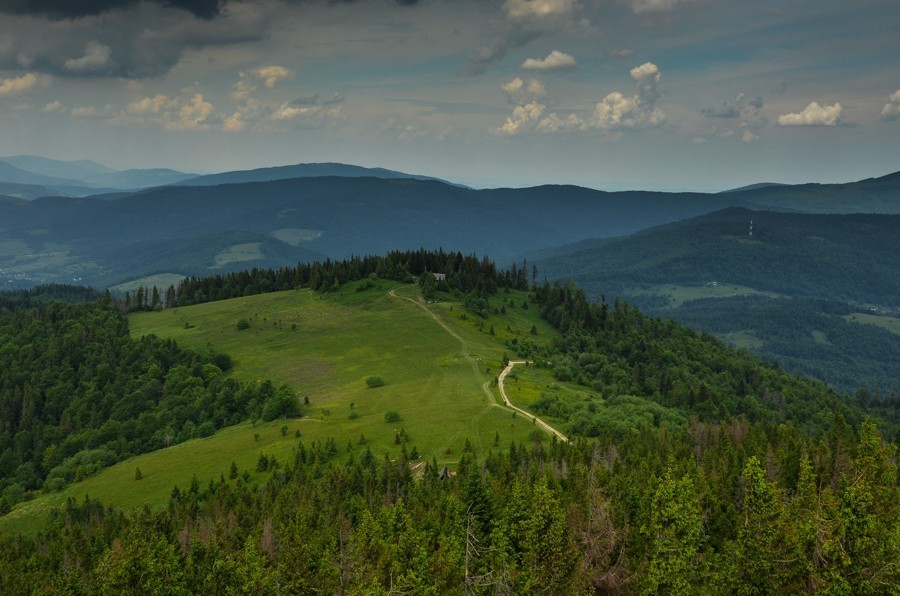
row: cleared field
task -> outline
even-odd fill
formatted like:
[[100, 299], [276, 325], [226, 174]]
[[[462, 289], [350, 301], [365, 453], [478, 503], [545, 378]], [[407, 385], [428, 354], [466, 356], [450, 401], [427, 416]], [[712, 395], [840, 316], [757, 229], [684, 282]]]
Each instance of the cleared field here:
[[900, 318], [862, 313], [855, 313], [844, 316], [844, 319], [850, 322], [873, 325], [883, 328], [896, 334], [900, 335]]
[[[0, 534], [35, 533], [43, 524], [52, 509], [64, 505], [69, 497], [81, 501], [87, 495], [104, 503], [129, 508], [147, 505], [152, 507], [165, 505], [175, 485], [188, 486], [194, 475], [203, 485], [223, 474], [228, 477], [232, 460], [242, 472], [247, 470], [251, 482], [258, 481], [263, 474], [256, 472], [256, 463], [262, 453], [284, 462], [293, 457], [293, 451], [300, 440], [307, 441], [303, 434], [309, 425], [304, 419], [253, 424], [249, 422], [225, 429], [208, 438], [193, 440], [165, 449], [135, 457], [104, 470], [92, 478], [71, 485], [57, 493], [46, 494], [17, 506], [8, 514], [0, 518]], [[138, 467], [143, 477], [136, 481], [135, 472]], [[287, 425], [289, 431], [283, 437], [280, 428]], [[296, 439], [294, 432], [301, 430], [301, 439]]]
[[[594, 401], [602, 404], [602, 398], [598, 393], [587, 388], [576, 384], [557, 381], [550, 370], [531, 365], [515, 366], [511, 373], [506, 377], [505, 388], [507, 395], [512, 403], [518, 407], [530, 411], [529, 405], [540, 397], [547, 395], [557, 397], [561, 402], [572, 403], [582, 401]], [[550, 417], [540, 416], [546, 421], [558, 427], [558, 421]]]
[[671, 284], [659, 285], [648, 288], [633, 288], [626, 293], [635, 296], [657, 295], [667, 297], [669, 302], [669, 308], [678, 308], [684, 303], [691, 300], [710, 298], [729, 298], [739, 296], [761, 295], [771, 297], [778, 297], [778, 295], [770, 292], [759, 291], [753, 288], [738, 285], [717, 283], [714, 285], [708, 284], [692, 286]]
[[271, 236], [292, 246], [298, 246], [303, 243], [311, 241], [321, 237], [322, 233], [321, 231], [299, 228], [282, 228], [269, 232]]
[[244, 243], [234, 245], [220, 252], [214, 257], [215, 261], [212, 269], [222, 268], [226, 265], [237, 262], [244, 262], [265, 258], [260, 248], [261, 243], [256, 243]]
[[749, 331], [735, 331], [719, 335], [720, 339], [736, 347], [750, 350], [761, 348], [766, 345], [765, 341], [755, 336]]
[[165, 273], [145, 277], [117, 285], [110, 288], [111, 291], [118, 292], [135, 291], [141, 287], [150, 288], [155, 287], [159, 288], [162, 294], [170, 286], [177, 286], [185, 276], [180, 274], [170, 273]]

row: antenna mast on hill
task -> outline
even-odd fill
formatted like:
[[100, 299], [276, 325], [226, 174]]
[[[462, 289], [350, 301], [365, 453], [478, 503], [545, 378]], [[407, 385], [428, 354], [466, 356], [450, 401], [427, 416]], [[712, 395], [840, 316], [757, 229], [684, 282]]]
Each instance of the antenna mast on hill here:
[[748, 237], [749, 236], [751, 239], [753, 236], [753, 220], [750, 220], [749, 233]]

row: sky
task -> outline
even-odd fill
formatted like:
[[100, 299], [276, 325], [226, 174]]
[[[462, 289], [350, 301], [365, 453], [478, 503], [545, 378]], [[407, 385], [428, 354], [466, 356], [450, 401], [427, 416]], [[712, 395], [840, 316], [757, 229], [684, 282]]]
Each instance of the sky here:
[[67, 160], [90, 159], [117, 169], [166, 167], [186, 172], [205, 173], [307, 162], [341, 162], [435, 176], [476, 187], [572, 184], [607, 190], [639, 189], [716, 191], [758, 182], [846, 182], [900, 171], [900, 8], [895, 0], [305, 0], [0, 0], [0, 156], [28, 154]]

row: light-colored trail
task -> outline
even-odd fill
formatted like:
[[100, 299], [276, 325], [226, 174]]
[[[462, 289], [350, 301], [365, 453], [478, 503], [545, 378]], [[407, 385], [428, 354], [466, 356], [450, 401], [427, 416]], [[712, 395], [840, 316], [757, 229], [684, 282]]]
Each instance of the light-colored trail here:
[[549, 433], [555, 436], [564, 442], [568, 442], [568, 438], [559, 431], [541, 419], [526, 411], [512, 404], [508, 398], [505, 391], [504, 382], [506, 377], [512, 370], [515, 365], [523, 365], [527, 363], [526, 361], [509, 361], [505, 369], [500, 374], [498, 378], [498, 386], [500, 394], [503, 399], [506, 406], [512, 409], [530, 419]]
[[[415, 305], [423, 310], [450, 335], [460, 342], [463, 354], [470, 362], [476, 375], [481, 374], [477, 361], [468, 352], [468, 345], [464, 338], [451, 329], [446, 323], [424, 303], [420, 300], [416, 300], [405, 296], [401, 296], [396, 293], [396, 288], [389, 290], [390, 296], [397, 299], [405, 300]], [[511, 403], [505, 392], [504, 380], [515, 364], [525, 364], [525, 361], [509, 361], [507, 367], [503, 370], [498, 378], [498, 384], [499, 392], [505, 405], [509, 408], [532, 420], [547, 432], [568, 443], [567, 437], [544, 421], [530, 413], [517, 407]], [[489, 387], [490, 382], [485, 382], [481, 387], [491, 402], [494, 402], [494, 396]]]

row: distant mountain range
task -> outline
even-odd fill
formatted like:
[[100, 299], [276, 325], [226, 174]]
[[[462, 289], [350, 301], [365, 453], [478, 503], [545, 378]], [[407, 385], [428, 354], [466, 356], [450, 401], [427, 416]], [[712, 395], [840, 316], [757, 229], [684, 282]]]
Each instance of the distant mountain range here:
[[[20, 155], [0, 158], [0, 193], [28, 200], [46, 196], [69, 196], [80, 197], [121, 190], [135, 190], [172, 184], [196, 177], [194, 174], [187, 174], [168, 169], [135, 169], [117, 171], [88, 160], [64, 161], [26, 155]], [[15, 188], [9, 184], [20, 185]]]
[[133, 169], [117, 171], [89, 160], [63, 161], [28, 155], [20, 155], [0, 158], [0, 194], [28, 200], [49, 196], [65, 196], [80, 197], [103, 194], [110, 195], [122, 191], [135, 191], [149, 188], [175, 185], [196, 186], [208, 186], [314, 177], [330, 177], [432, 180], [460, 186], [435, 178], [379, 168], [371, 168], [335, 163], [300, 164], [220, 173], [200, 176], [167, 169]]
[[[475, 190], [421, 176], [340, 164], [303, 164], [187, 178], [170, 185], [135, 191], [113, 191], [81, 197], [44, 196], [23, 203], [22, 182], [0, 183], [0, 238], [0, 268], [27, 282], [76, 280], [102, 288], [153, 274], [201, 275], [222, 270], [294, 264], [298, 260], [384, 253], [393, 249], [442, 248], [489, 255], [503, 264], [529, 253], [591, 239], [617, 237], [733, 207], [787, 211], [845, 211], [851, 204], [856, 211], [900, 213], [900, 174], [846, 185], [770, 186], [726, 193], [603, 192], [574, 186], [544, 186], [531, 188]], [[142, 176], [144, 181], [190, 175], [150, 170], [115, 172], [92, 162], [63, 162], [20, 156], [6, 159], [6, 171], [21, 177], [22, 166], [31, 168], [30, 180], [45, 190], [61, 182], [113, 180], [115, 176]], [[807, 198], [816, 187], [824, 192], [814, 203]]]

